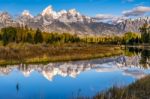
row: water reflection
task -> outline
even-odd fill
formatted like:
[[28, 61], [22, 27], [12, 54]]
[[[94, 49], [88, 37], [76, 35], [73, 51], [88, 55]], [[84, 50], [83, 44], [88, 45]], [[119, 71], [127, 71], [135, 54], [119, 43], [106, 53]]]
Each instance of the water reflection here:
[[[150, 66], [150, 48], [140, 48], [134, 47], [130, 47], [126, 49], [126, 55], [133, 56], [139, 55], [141, 58], [139, 62], [142, 66], [142, 67], [146, 68]], [[130, 53], [130, 54], [129, 55], [129, 53]]]
[[16, 90], [18, 94], [19, 91], [19, 83], [16, 84]]
[[[26, 77], [29, 77], [30, 75], [33, 71], [37, 71], [39, 73], [43, 75], [43, 77], [44, 77], [50, 81], [52, 81], [55, 76], [59, 75], [63, 77], [69, 76], [73, 78], [76, 78], [80, 73], [85, 71], [94, 70], [98, 72], [107, 72], [122, 71], [122, 73], [126, 75], [130, 75], [134, 77], [139, 78], [143, 77], [145, 74], [140, 70], [143, 69], [144, 69], [143, 64], [141, 66], [141, 59], [143, 59], [140, 55], [136, 55], [134, 56], [121, 56], [110, 58], [100, 59], [84, 61], [73, 62], [59, 63], [50, 63], [46, 65], [25, 65], [21, 64], [21, 65], [8, 66], [4, 67], [0, 67], [0, 74], [3, 75], [9, 75], [9, 73], [11, 73], [14, 68], [17, 68], [20, 72], [21, 70], [22, 74]], [[136, 69], [134, 70], [128, 70], [132, 68]], [[149, 65], [147, 65], [148, 70], [149, 69]]]
[[126, 50], [125, 55], [118, 56], [109, 58], [89, 60], [84, 61], [66, 62], [55, 63], [51, 63], [44, 65], [41, 64], [37, 65], [27, 65], [23, 64], [10, 66], [10, 65], [4, 67], [0, 66], [0, 98], [8, 99], [13, 98], [24, 99], [28, 99], [32, 98], [37, 99], [43, 97], [41, 98], [48, 99], [57, 99], [68, 98], [76, 96], [91, 96], [96, 94], [97, 92], [105, 90], [111, 87], [116, 84], [119, 86], [123, 85], [127, 85], [138, 79], [139, 79], [149, 74], [150, 74], [150, 51], [146, 49], [145, 49], [130, 48]]

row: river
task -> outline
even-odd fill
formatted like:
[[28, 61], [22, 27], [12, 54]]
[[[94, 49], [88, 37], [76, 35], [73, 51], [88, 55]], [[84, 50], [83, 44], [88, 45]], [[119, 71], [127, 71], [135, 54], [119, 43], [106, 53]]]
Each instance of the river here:
[[126, 51], [124, 55], [117, 56], [100, 59], [87, 60], [83, 61], [65, 62], [54, 63], [44, 64], [32, 64], [24, 65], [26, 64], [1, 66], [0, 69], [0, 99], [55, 99], [67, 99], [74, 98], [80, 96], [86, 96], [91, 97], [95, 95], [99, 92], [101, 92], [105, 91], [114, 86], [121, 87], [126, 86], [141, 78], [146, 76], [146, 75], [150, 74], [150, 50], [146, 50], [131, 48]]

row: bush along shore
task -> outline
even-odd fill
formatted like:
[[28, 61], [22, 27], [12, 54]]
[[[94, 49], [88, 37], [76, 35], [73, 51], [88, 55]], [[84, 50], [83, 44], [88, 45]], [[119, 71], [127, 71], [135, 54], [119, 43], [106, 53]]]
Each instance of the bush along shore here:
[[150, 86], [150, 77], [149, 75], [137, 81], [126, 87], [121, 88], [115, 87], [112, 88], [105, 92], [99, 93], [93, 97], [91, 98], [96, 99], [149, 99], [150, 97], [150, 90], [149, 92]]
[[114, 46], [104, 45], [94, 44], [76, 43], [72, 43], [53, 45], [49, 44], [37, 44], [35, 45], [27, 43], [21, 43], [17, 44], [15, 43], [11, 43], [6, 46], [0, 46], [0, 65], [12, 64], [23, 63], [41, 63], [52, 62], [67, 61], [71, 61], [87, 59], [100, 58], [112, 56], [119, 55], [123, 53], [123, 52], [119, 46]]

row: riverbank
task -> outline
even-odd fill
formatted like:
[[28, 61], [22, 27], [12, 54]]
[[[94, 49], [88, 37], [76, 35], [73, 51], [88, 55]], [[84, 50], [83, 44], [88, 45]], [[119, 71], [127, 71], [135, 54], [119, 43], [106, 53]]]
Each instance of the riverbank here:
[[113, 56], [122, 54], [123, 52], [120, 46], [110, 45], [91, 44], [80, 43], [76, 43], [58, 44], [39, 44], [33, 45], [35, 44], [21, 43], [17, 44], [15, 43], [11, 43], [6, 46], [0, 46], [0, 65], [14, 64], [25, 63], [43, 63], [52, 62], [69, 61], [84, 60], [89, 59], [100, 58]]
[[97, 94], [97, 95], [92, 98], [94, 99], [111, 99], [113, 96], [113, 99], [149, 99], [150, 95], [150, 90], [149, 92], [150, 88], [150, 82], [149, 84], [150, 80], [150, 76], [147, 76], [141, 79], [126, 87], [122, 88], [120, 88], [114, 87], [105, 92]]
[[136, 48], [145, 49], [150, 49], [150, 45], [148, 44], [143, 44], [139, 45], [127, 45], [126, 47], [130, 48], [128, 47], [132, 48]]

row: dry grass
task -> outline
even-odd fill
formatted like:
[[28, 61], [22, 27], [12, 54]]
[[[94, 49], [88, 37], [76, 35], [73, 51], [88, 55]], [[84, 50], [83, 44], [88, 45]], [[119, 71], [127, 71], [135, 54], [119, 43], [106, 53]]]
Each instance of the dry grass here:
[[114, 87], [105, 92], [97, 94], [97, 95], [91, 98], [96, 99], [149, 99], [150, 97], [150, 76], [148, 76], [146, 77], [141, 79], [132, 84], [127, 87], [121, 88]]
[[84, 59], [88, 59], [106, 57], [116, 55], [118, 55], [122, 53], [122, 50], [117, 46], [102, 45], [94, 44], [74, 43], [68, 44], [61, 44], [55, 45], [39, 44], [35, 45], [24, 43], [25, 44], [20, 43], [20, 44], [11, 43], [6, 46], [0, 46], [0, 63], [1, 65], [5, 63], [5, 64], [9, 63], [22, 63], [20, 62], [29, 63], [44, 62], [48, 62], [65, 61], [80, 60]]

